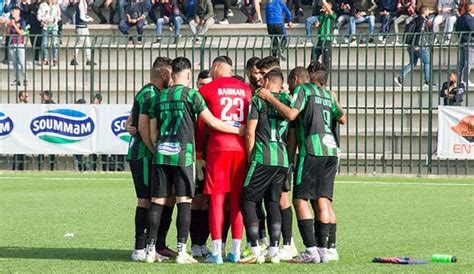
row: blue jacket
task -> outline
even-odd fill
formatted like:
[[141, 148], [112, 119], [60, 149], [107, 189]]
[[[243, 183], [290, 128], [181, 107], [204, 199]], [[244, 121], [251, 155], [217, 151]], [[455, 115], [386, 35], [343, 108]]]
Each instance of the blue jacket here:
[[265, 10], [265, 12], [267, 24], [284, 24], [284, 16], [289, 21], [293, 20], [292, 19], [291, 13], [288, 9], [286, 5], [280, 0], [269, 0], [266, 5]]

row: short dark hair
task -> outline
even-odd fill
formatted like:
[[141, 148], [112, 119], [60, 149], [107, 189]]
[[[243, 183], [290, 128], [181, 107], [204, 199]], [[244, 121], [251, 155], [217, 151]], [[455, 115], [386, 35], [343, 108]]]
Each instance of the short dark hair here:
[[189, 69], [191, 69], [192, 66], [190, 60], [185, 57], [178, 57], [174, 59], [171, 64], [172, 69], [172, 73], [175, 74], [179, 73], [184, 70]]
[[449, 75], [456, 75], [457, 77], [457, 71], [455, 70], [451, 70], [449, 73]]
[[267, 73], [266, 74], [264, 77], [264, 79], [269, 79], [267, 80], [273, 81], [275, 79], [280, 79], [282, 83], [284, 81], [284, 77], [280, 69], [273, 69]]
[[419, 9], [419, 14], [421, 14], [427, 12], [428, 8], [429, 7], [423, 6], [422, 5]]
[[219, 63], [223, 63], [227, 64], [231, 66], [233, 65], [231, 58], [227, 56], [224, 55], [216, 57], [213, 61], [212, 64]]
[[261, 59], [255, 64], [256, 68], [261, 69], [269, 69], [278, 67], [278, 68], [280, 67], [280, 63], [278, 58], [272, 56], [268, 56]]
[[172, 62], [172, 59], [167, 57], [162, 57], [160, 56], [156, 58], [153, 63], [153, 69], [156, 70], [160, 69], [167, 66], [171, 66]]
[[308, 69], [310, 76], [311, 81], [316, 84], [322, 85], [326, 85], [329, 73], [326, 65], [325, 64], [318, 61], [313, 61], [308, 67]]
[[236, 79], [240, 81], [245, 82], [245, 80], [242, 76], [238, 75], [235, 75], [231, 76], [235, 79]]
[[297, 78], [295, 77], [297, 76], [299, 78], [305, 78], [309, 80], [309, 73], [307, 69], [303, 67], [297, 67], [290, 71], [288, 78], [291, 79]]
[[11, 8], [10, 11], [17, 10], [19, 10], [21, 13], [21, 8], [17, 6], [15, 6]]
[[85, 99], [79, 99], [75, 101], [75, 104], [86, 104], [87, 103]]
[[103, 96], [102, 95], [98, 93], [98, 94], [95, 95], [93, 99], [95, 100], [96, 99], [100, 101], [101, 103], [103, 99]]
[[209, 70], [205, 70], [201, 71], [198, 75], [198, 79], [204, 79], [209, 78], [211, 77], [210, 72]]
[[255, 56], [250, 58], [249, 58], [246, 63], [245, 70], [248, 71], [252, 70], [255, 66], [257, 62], [261, 60], [261, 58]]

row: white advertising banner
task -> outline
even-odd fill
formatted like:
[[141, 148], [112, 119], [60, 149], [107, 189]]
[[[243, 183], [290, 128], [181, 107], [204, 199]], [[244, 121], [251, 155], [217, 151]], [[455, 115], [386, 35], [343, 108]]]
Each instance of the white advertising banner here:
[[442, 106], [440, 106], [438, 113], [438, 146], [437, 150], [439, 158], [458, 159], [474, 159], [474, 107]]
[[131, 136], [125, 131], [125, 123], [131, 109], [131, 105], [110, 105], [34, 104], [0, 104], [0, 154], [126, 154]]

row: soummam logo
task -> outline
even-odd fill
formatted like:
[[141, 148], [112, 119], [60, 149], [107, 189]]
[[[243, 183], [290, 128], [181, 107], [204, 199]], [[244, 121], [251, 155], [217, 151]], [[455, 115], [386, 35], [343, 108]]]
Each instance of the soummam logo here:
[[10, 117], [9, 117], [5, 114], [1, 112], [0, 113], [0, 138], [2, 138], [8, 136], [13, 130], [14, 126], [13, 122]]
[[111, 125], [111, 129], [114, 135], [121, 139], [123, 141], [129, 143], [131, 139], [131, 135], [127, 132], [125, 124], [128, 118], [129, 114], [127, 113], [118, 117], [112, 121]]
[[71, 109], [56, 109], [47, 111], [45, 115], [40, 116], [33, 119], [30, 124], [30, 128], [33, 134], [42, 140], [50, 143], [59, 144], [67, 144], [79, 142], [91, 136], [94, 131], [95, 127], [93, 120], [84, 113]]

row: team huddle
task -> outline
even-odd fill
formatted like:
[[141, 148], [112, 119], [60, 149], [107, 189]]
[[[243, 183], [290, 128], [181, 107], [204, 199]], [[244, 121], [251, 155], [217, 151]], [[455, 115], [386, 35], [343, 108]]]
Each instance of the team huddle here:
[[[287, 80], [289, 92], [284, 91], [284, 78], [277, 58], [269, 56], [262, 59], [255, 57], [248, 59], [245, 70], [249, 83], [244, 83], [242, 78], [232, 74], [232, 60], [226, 56], [220, 56], [213, 60], [211, 70], [201, 72], [198, 77], [197, 90], [189, 88], [192, 77], [192, 64], [187, 58], [178, 57], [173, 60], [159, 56], [153, 63], [150, 82], [136, 94], [127, 127], [133, 137], [129, 148], [128, 157], [137, 196], [135, 220], [135, 245], [131, 260], [153, 263], [174, 258], [178, 264], [196, 264], [199, 258], [208, 263], [278, 263], [282, 260], [297, 263], [323, 263], [338, 259], [336, 248], [336, 219], [332, 204], [334, 181], [338, 164], [339, 147], [336, 133], [337, 123], [344, 124], [346, 117], [334, 94], [327, 89], [328, 71], [324, 64], [313, 62], [308, 68], [296, 67], [290, 73]], [[298, 255], [292, 236], [293, 216], [292, 203], [297, 214], [298, 226], [306, 250]], [[171, 223], [175, 204], [177, 208], [176, 226], [177, 232], [177, 251], [170, 250], [165, 243]], [[233, 243], [228, 251], [225, 246], [229, 228]], [[247, 242], [245, 249], [241, 254], [241, 242], [245, 228]], [[187, 242], [189, 233], [191, 237], [191, 254], [187, 254]], [[205, 245], [210, 234], [212, 241], [211, 249]], [[289, 193], [293, 191], [291, 204]]]

